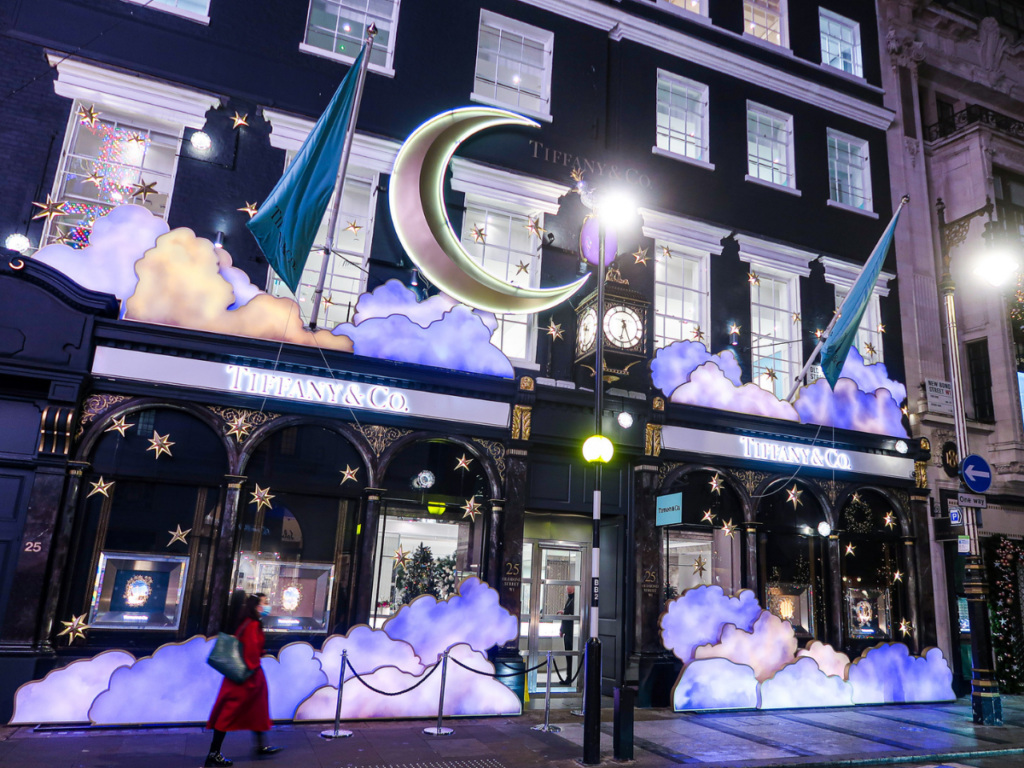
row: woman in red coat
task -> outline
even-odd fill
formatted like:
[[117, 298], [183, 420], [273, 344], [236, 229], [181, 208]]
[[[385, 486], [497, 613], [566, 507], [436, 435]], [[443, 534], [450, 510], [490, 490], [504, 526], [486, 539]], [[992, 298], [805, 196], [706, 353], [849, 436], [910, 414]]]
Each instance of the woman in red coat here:
[[242, 605], [235, 635], [241, 643], [243, 660], [252, 673], [243, 683], [235, 683], [225, 678], [223, 682], [206, 727], [213, 730], [214, 734], [210, 750], [205, 762], [205, 767], [231, 766], [233, 763], [221, 754], [221, 748], [227, 731], [252, 730], [257, 742], [255, 753], [260, 756], [274, 755], [282, 749], [264, 744], [264, 733], [271, 728], [267, 682], [260, 665], [264, 647], [264, 634], [260, 618], [270, 614], [270, 608], [265, 595], [257, 593], [247, 597]]

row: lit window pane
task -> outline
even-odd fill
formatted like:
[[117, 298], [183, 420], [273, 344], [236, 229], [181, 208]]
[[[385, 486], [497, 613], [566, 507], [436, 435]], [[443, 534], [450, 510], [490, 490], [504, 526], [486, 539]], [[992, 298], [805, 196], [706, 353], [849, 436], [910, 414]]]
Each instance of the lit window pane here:
[[707, 130], [706, 123], [708, 86], [672, 77], [659, 72], [657, 92], [657, 147], [692, 159], [707, 160]]
[[870, 176], [870, 163], [867, 142], [837, 133], [830, 130], [828, 134], [828, 161], [830, 184], [830, 198], [834, 201], [868, 211], [873, 210]]
[[[706, 313], [708, 297], [702, 280], [704, 266], [700, 258], [674, 251], [670, 244], [657, 241], [654, 246], [656, 263], [655, 278], [655, 346], [659, 348], [681, 340], [694, 340], [696, 327], [701, 325], [701, 331], [706, 333], [703, 318]], [[670, 256], [664, 255], [663, 246], [668, 246]]]
[[862, 68], [859, 24], [824, 9], [819, 9], [819, 21], [822, 57], [822, 63], [857, 76], [863, 76]]
[[792, 136], [790, 118], [764, 113], [755, 108], [748, 108], [747, 128], [748, 138], [748, 175], [769, 182], [786, 186], [793, 186], [793, 174], [790, 157]]
[[774, 393], [779, 398], [785, 397], [799, 368], [801, 351], [799, 342], [802, 326], [794, 317], [796, 302], [791, 300], [792, 289], [788, 280], [760, 274], [759, 285], [751, 285], [751, 332], [753, 381], [759, 386]]
[[397, 23], [400, 0], [311, 0], [310, 10], [305, 42], [309, 45], [354, 58], [358, 53], [366, 36], [366, 28], [375, 23], [378, 29], [369, 63], [387, 67], [391, 50], [394, 27]]
[[782, 15], [784, 11], [781, 0], [745, 0], [744, 5], [744, 31], [758, 38], [777, 45], [783, 45], [782, 34]]
[[538, 36], [534, 37], [504, 28], [490, 14], [480, 19], [474, 91], [477, 95], [496, 100], [514, 107], [535, 112], [550, 113], [547, 89], [550, 78], [550, 36], [543, 38], [543, 30], [537, 30]]

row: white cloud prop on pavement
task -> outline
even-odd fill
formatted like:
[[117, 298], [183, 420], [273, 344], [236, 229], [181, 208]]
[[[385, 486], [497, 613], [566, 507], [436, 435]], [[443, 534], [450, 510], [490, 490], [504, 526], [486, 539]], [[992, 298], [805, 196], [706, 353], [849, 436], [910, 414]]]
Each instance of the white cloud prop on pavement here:
[[89, 722], [89, 709], [96, 697], [108, 687], [111, 675], [115, 670], [135, 664], [135, 656], [123, 651], [114, 650], [103, 652], [89, 659], [81, 659], [48, 673], [43, 679], [23, 684], [16, 693], [11, 724], [72, 723]]
[[695, 661], [686, 666], [673, 691], [673, 705], [675, 711], [714, 709], [750, 709], [758, 707], [758, 682], [751, 668], [726, 659], [716, 658]]
[[956, 698], [952, 688], [952, 673], [939, 648], [930, 648], [921, 657], [911, 655], [907, 646], [901, 643], [881, 643], [868, 649], [849, 666], [848, 678], [854, 689], [854, 702], [858, 704], [876, 704], [951, 701]]
[[[392, 666], [409, 673], [417, 675], [423, 671], [423, 665], [412, 646], [408, 642], [392, 639], [384, 630], [375, 630], [365, 625], [354, 626], [346, 635], [333, 635], [324, 642], [321, 650], [316, 653], [326, 675], [328, 684], [337, 687], [342, 651], [347, 650], [349, 663], [362, 675], [366, 675], [383, 666]], [[346, 680], [352, 677], [351, 668], [346, 668]]]
[[260, 662], [267, 680], [270, 714], [271, 719], [291, 719], [298, 705], [316, 689], [327, 684], [327, 677], [324, 673], [311, 645], [304, 642], [297, 642], [283, 646], [276, 657], [264, 656]]
[[853, 687], [840, 677], [825, 675], [812, 657], [805, 657], [783, 667], [772, 677], [762, 682], [760, 687], [761, 709], [771, 709], [853, 706]]
[[726, 658], [738, 663], [746, 665], [753, 669], [758, 680], [763, 681], [795, 658], [798, 643], [791, 624], [766, 611], [762, 611], [749, 633], [730, 624], [723, 627], [720, 641], [716, 644], [699, 646], [695, 651], [695, 659]]
[[742, 590], [734, 597], [727, 597], [721, 587], [703, 585], [685, 591], [680, 597], [668, 602], [666, 608], [659, 621], [662, 643], [686, 664], [693, 660], [694, 649], [698, 646], [719, 641], [724, 626], [730, 624], [740, 628], [749, 630], [761, 612], [754, 591]]
[[850, 662], [849, 657], [844, 653], [836, 651], [831, 645], [815, 640], [808, 644], [806, 648], [798, 651], [797, 656], [801, 658], [808, 657], [814, 659], [821, 671], [830, 676], [837, 676], [846, 679], [846, 669]]

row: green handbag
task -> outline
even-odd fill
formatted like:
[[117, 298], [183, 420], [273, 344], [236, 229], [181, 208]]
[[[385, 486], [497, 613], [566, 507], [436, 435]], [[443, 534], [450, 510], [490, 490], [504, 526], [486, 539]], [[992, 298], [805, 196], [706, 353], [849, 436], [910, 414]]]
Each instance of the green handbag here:
[[218, 634], [215, 645], [208, 658], [207, 663], [231, 682], [239, 684], [247, 680], [254, 670], [249, 669], [243, 658], [241, 643], [237, 637], [222, 632]]

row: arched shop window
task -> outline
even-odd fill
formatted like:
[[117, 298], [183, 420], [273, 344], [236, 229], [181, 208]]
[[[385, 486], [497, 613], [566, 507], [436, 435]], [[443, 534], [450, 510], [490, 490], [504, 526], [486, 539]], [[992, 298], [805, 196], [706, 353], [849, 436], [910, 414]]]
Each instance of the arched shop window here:
[[72, 545], [71, 578], [67, 608], [73, 614], [88, 613], [89, 644], [135, 645], [171, 639], [164, 635], [139, 640], [139, 634], [126, 637], [124, 631], [174, 633], [180, 638], [201, 631], [211, 559], [210, 542], [221, 516], [223, 479], [229, 468], [224, 444], [212, 428], [191, 414], [172, 409], [156, 408], [127, 414], [116, 420], [101, 434], [91, 454], [80, 497], [80, 511]]
[[758, 505], [758, 562], [762, 604], [773, 614], [791, 623], [799, 639], [807, 641], [813, 639], [826, 640], [828, 620], [828, 544], [831, 528], [822, 507], [810, 490], [798, 482], [780, 480], [768, 486]]
[[487, 513], [490, 509], [491, 487], [480, 461], [459, 444], [439, 440], [414, 443], [396, 455], [388, 465], [383, 483], [385, 489], [376, 543], [374, 569], [374, 604], [371, 608], [371, 622], [377, 627], [403, 605], [424, 594], [441, 599], [451, 596], [464, 578], [480, 574]]
[[844, 645], [856, 653], [883, 640], [905, 640], [909, 635], [909, 626], [903, 625], [908, 632], [901, 634], [900, 627], [905, 618], [909, 622], [905, 593], [907, 577], [904, 564], [900, 525], [896, 512], [884, 496], [874, 491], [862, 490], [846, 499], [839, 516], [841, 569], [843, 592]]
[[271, 433], [254, 451], [243, 471], [247, 478], [241, 500], [239, 548], [235, 563], [235, 587], [248, 593], [261, 592], [268, 596], [272, 613], [263, 622], [268, 633], [327, 633], [344, 630], [353, 588], [352, 560], [355, 543], [356, 514], [362, 489], [367, 485], [366, 470], [357, 451], [344, 436], [323, 427], [308, 425], [289, 426]]
[[681, 522], [662, 526], [662, 581], [665, 599], [673, 599], [688, 589], [704, 584], [721, 586], [730, 595], [736, 586], [732, 580], [733, 562], [731, 542], [735, 540], [721, 532], [725, 524], [742, 531], [743, 516], [743, 504], [738, 494], [726, 482], [723, 474], [710, 471], [694, 471], [680, 476], [661, 489], [659, 496], [664, 497], [682, 493]]

